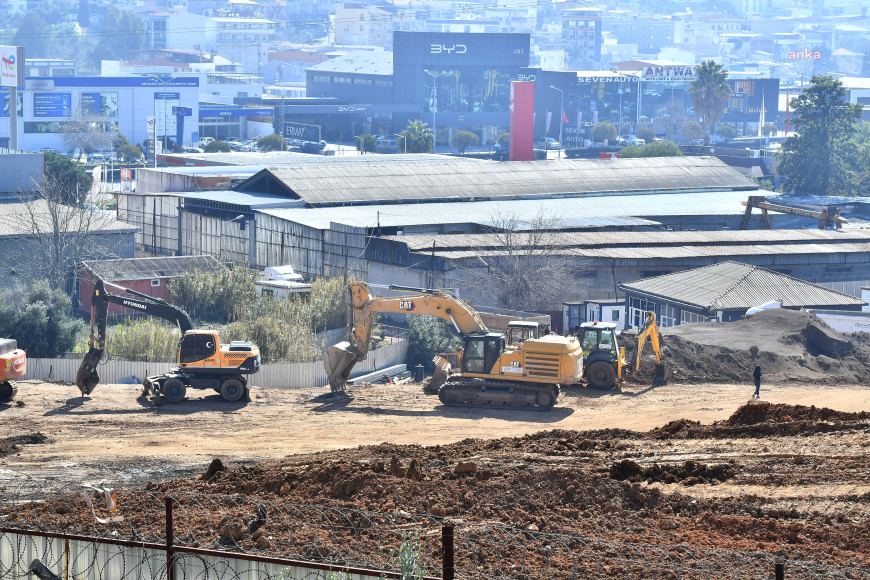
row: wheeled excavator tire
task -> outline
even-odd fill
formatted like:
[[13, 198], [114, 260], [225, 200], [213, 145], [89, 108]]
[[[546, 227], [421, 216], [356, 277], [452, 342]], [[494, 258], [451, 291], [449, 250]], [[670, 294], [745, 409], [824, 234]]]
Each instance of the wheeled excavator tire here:
[[171, 403], [178, 403], [184, 400], [186, 396], [186, 385], [180, 378], [168, 378], [162, 386], [161, 393], [164, 401]]
[[471, 379], [460, 379], [449, 379], [438, 391], [439, 400], [446, 406], [495, 408], [500, 409], [549, 410], [556, 404], [559, 393], [559, 385], [514, 383], [509, 381], [496, 381], [475, 378]]
[[590, 364], [586, 369], [585, 376], [588, 384], [590, 388], [598, 390], [605, 390], [614, 388], [616, 385], [616, 372], [611, 363], [599, 360]]
[[15, 382], [0, 382], [0, 403], [5, 403], [9, 402], [14, 399], [17, 394], [17, 386]]
[[240, 400], [245, 396], [246, 388], [243, 380], [238, 377], [231, 377], [223, 380], [220, 385], [219, 393], [224, 400], [228, 402], [236, 402]]

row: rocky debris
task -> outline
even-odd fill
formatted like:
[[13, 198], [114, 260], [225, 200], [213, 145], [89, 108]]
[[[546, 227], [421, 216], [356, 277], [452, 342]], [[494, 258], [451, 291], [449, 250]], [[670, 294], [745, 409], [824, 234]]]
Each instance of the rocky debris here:
[[[744, 382], [752, 385], [752, 373], [756, 365], [761, 365], [764, 375], [763, 382], [810, 382], [826, 384], [870, 384], [870, 338], [865, 333], [845, 334], [835, 331], [812, 313], [783, 309], [771, 309], [734, 322], [690, 324], [661, 329], [663, 341], [663, 354], [668, 370], [668, 382], [675, 383], [712, 382]], [[647, 383], [652, 380], [654, 369], [648, 352], [640, 370], [629, 377], [632, 382]]]
[[635, 482], [645, 481], [649, 483], [682, 483], [688, 486], [704, 483], [712, 483], [725, 481], [733, 476], [735, 472], [735, 468], [726, 464], [707, 464], [690, 460], [680, 465], [664, 465], [656, 463], [646, 468], [629, 459], [625, 459], [610, 467], [610, 477], [615, 480]]
[[217, 473], [225, 471], [225, 468], [222, 462], [219, 458], [212, 459], [212, 461], [206, 471], [199, 477], [202, 479], [207, 481], [212, 479]]

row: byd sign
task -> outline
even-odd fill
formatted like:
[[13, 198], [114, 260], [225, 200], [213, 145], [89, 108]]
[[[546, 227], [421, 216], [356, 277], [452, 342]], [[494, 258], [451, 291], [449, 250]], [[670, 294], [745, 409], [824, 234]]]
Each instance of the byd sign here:
[[444, 53], [449, 54], [456, 54], [458, 55], [467, 53], [467, 46], [463, 44], [454, 44], [450, 45], [434, 43], [430, 45], [430, 54], [436, 55]]

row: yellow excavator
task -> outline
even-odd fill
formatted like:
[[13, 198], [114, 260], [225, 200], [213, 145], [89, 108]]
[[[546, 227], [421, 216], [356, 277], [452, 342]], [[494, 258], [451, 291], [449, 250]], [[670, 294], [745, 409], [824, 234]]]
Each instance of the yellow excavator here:
[[354, 282], [349, 285], [351, 310], [348, 340], [330, 347], [325, 354], [324, 364], [333, 392], [344, 392], [350, 372], [356, 363], [366, 358], [369, 349], [374, 312], [430, 315], [451, 321], [463, 340], [463, 346], [459, 354], [459, 367], [444, 373], [438, 391], [439, 401], [448, 406], [482, 406], [504, 408], [528, 408], [550, 409], [556, 402], [562, 386], [581, 382], [583, 374], [583, 360], [579, 342], [575, 338], [556, 335], [537, 336], [527, 332], [514, 340], [506, 339], [506, 333], [489, 331], [478, 314], [469, 303], [447, 290], [430, 290], [387, 285], [390, 290], [408, 291], [412, 294], [395, 297], [373, 297], [366, 282]]
[[151, 393], [170, 403], [176, 403], [185, 399], [187, 387], [215, 389], [227, 402], [235, 402], [247, 396], [248, 388], [247, 375], [258, 373], [260, 366], [260, 353], [258, 347], [247, 341], [231, 341], [229, 345], [221, 345], [217, 330], [194, 330], [192, 321], [184, 310], [164, 300], [112, 284], [123, 293], [107, 292], [103, 279], [97, 279], [91, 301], [91, 330], [89, 348], [77, 372], [76, 383], [83, 395], [89, 395], [99, 382], [98, 366], [105, 351], [109, 303], [117, 304], [141, 313], [166, 319], [178, 325], [182, 333], [177, 356], [178, 367], [172, 368], [167, 372], [145, 378], [144, 382], [145, 394]]

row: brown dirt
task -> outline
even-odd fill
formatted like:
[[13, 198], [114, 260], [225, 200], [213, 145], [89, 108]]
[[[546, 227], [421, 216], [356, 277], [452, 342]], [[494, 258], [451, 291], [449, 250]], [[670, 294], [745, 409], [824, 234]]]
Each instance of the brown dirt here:
[[[857, 410], [870, 408], [870, 388], [778, 385], [764, 392], [777, 403], [745, 402], [748, 385], [675, 385], [602, 394], [583, 390], [566, 393], [553, 413], [487, 412], [445, 409], [418, 391], [419, 385], [399, 387], [364, 386], [352, 389], [350, 400], [328, 402], [305, 393], [257, 390], [252, 404], [228, 408], [210, 396], [173, 406], [147, 408], [126, 385], [104, 390], [104, 399], [68, 400], [63, 412], [28, 401], [29, 418], [7, 417], [11, 424], [36, 426], [53, 437], [0, 461], [0, 467], [40, 477], [59, 492], [108, 475], [123, 508], [146, 512], [144, 502], [167, 493], [197, 492], [233, 502], [242, 499], [360, 508], [374, 512], [421, 513], [620, 541], [689, 545], [784, 554], [788, 557], [848, 565], [870, 565], [866, 549], [870, 511], [870, 457], [870, 418]], [[86, 509], [68, 509], [70, 499], [33, 506], [43, 522], [88, 529], [93, 523]], [[261, 540], [257, 535], [221, 522], [196, 519], [192, 537], [227, 537], [243, 546]], [[32, 384], [22, 395], [29, 398], [56, 397], [61, 386]], [[282, 536], [278, 521], [260, 522], [276, 545]], [[786, 404], [789, 399], [830, 405], [836, 409]], [[337, 438], [362, 447], [329, 450]], [[320, 450], [284, 457], [284, 450]], [[16, 508], [12, 526], [27, 516]], [[59, 466], [64, 475], [52, 474], [51, 464]], [[67, 451], [81, 445], [78, 457]]]
[[[832, 329], [812, 313], [781, 309], [773, 309], [730, 323], [710, 323], [686, 325], [662, 329], [663, 355], [667, 364], [669, 380], [677, 382], [721, 382], [750, 381], [755, 365], [760, 365], [764, 374], [763, 383], [776, 382], [799, 382], [833, 384], [870, 384], [870, 338], [865, 334], [854, 335], [840, 333]], [[645, 363], [633, 380], [647, 383], [652, 377], [652, 364]]]

